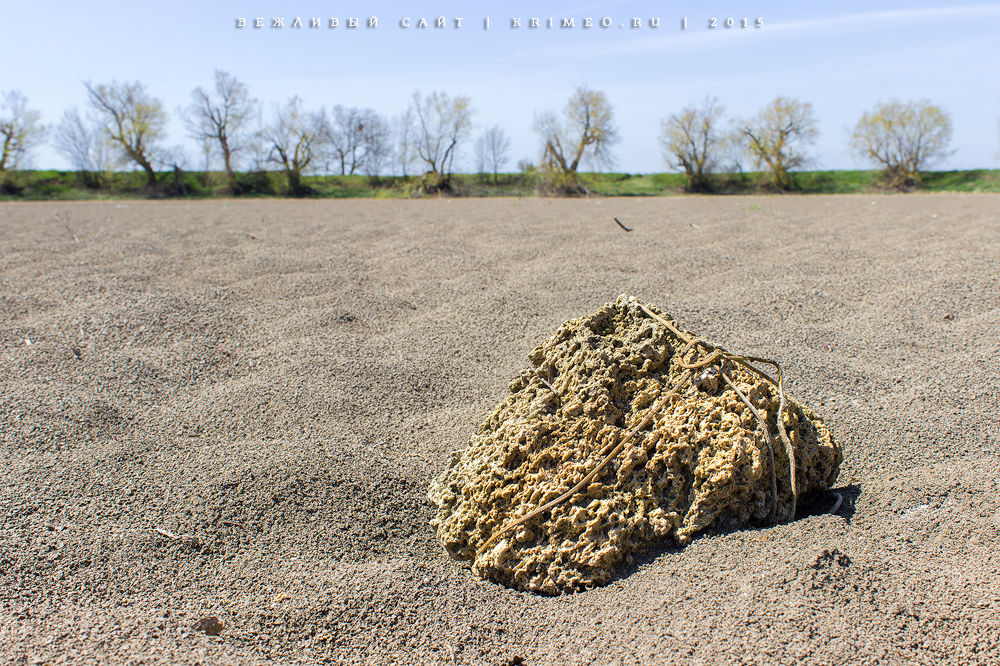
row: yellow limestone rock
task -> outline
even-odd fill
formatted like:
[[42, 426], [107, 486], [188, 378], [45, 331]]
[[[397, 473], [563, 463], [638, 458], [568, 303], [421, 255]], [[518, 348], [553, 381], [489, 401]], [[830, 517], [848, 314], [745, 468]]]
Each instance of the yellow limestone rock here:
[[[735, 360], [722, 360], [694, 369], [686, 382], [684, 365], [707, 361], [712, 346], [694, 347], [651, 316], [632, 298], [624, 296], [591, 315], [569, 321], [530, 354], [530, 367], [509, 385], [509, 394], [486, 419], [465, 449], [453, 453], [448, 468], [431, 484], [428, 496], [439, 508], [432, 523], [450, 555], [470, 562], [479, 575], [510, 587], [550, 595], [607, 585], [618, 565], [669, 536], [683, 546], [697, 532], [717, 522], [730, 526], [789, 519], [795, 508], [788, 456], [776, 429], [780, 400], [777, 387]], [[827, 490], [837, 479], [842, 452], [818, 416], [786, 395], [782, 420], [796, 463], [796, 485], [800, 496]], [[607, 458], [608, 462], [585, 486], [552, 507], [516, 524], [585, 480]], [[767, 421], [767, 434], [726, 377]], [[617, 446], [648, 416], [652, 417], [612, 456]], [[650, 311], [671, 323], [671, 318], [652, 307]], [[688, 341], [695, 336], [677, 329]]]

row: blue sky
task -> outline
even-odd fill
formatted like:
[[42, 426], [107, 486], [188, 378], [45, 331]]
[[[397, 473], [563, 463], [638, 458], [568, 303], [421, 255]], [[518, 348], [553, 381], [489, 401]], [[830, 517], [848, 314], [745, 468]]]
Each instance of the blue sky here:
[[[267, 107], [298, 93], [309, 107], [360, 106], [391, 116], [403, 111], [413, 90], [471, 96], [477, 129], [499, 123], [513, 139], [512, 160], [538, 157], [538, 139], [530, 130], [535, 112], [561, 109], [578, 84], [604, 91], [614, 107], [622, 141], [615, 149], [619, 171], [645, 173], [665, 170], [658, 143], [661, 118], [709, 95], [718, 96], [730, 116], [748, 117], [779, 94], [812, 102], [821, 134], [811, 152], [816, 168], [843, 169], [863, 166], [848, 151], [845, 138], [860, 114], [880, 101], [929, 99], [952, 114], [954, 153], [941, 168], [998, 168], [1000, 105], [1000, 2], [953, 4], [920, 0], [822, 3], [758, 1], [736, 2], [360, 2], [277, 1], [140, 3], [12, 2], [0, 16], [8, 65], [0, 78], [0, 90], [20, 89], [48, 123], [56, 123], [66, 107], [86, 104], [83, 81], [141, 80], [171, 113], [166, 144], [188, 146], [193, 169], [197, 153], [176, 117], [176, 108], [188, 104], [194, 86], [210, 87], [215, 67], [236, 74]], [[33, 163], [40, 168], [68, 168], [66, 161], [47, 144], [37, 151]], [[235, 28], [239, 18], [284, 18], [285, 28]], [[377, 16], [378, 28], [346, 28], [348, 18], [366, 19]], [[574, 18], [575, 28], [545, 27], [548, 19]], [[425, 17], [431, 28], [399, 27], [405, 16], [414, 24]], [[763, 28], [739, 28], [744, 17], [750, 24], [763, 17]], [[323, 18], [323, 28], [308, 28], [312, 17]], [[306, 24], [301, 30], [288, 27], [297, 16]], [[433, 28], [438, 16], [447, 18], [447, 28]], [[541, 28], [527, 28], [532, 17], [540, 18]], [[632, 18], [642, 18], [644, 27], [631, 29]], [[522, 18], [520, 30], [509, 27], [514, 17]], [[660, 18], [660, 28], [649, 28], [649, 18]], [[599, 27], [603, 17], [611, 18], [611, 28]], [[328, 29], [331, 17], [340, 19], [338, 28]], [[721, 27], [706, 27], [713, 16]], [[589, 16], [595, 27], [581, 27]]]

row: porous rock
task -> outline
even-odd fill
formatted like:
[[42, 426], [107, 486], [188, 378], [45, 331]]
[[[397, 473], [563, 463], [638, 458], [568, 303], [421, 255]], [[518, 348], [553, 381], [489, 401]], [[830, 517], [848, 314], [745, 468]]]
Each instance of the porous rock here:
[[[699, 374], [666, 403], [585, 488], [488, 544], [493, 534], [577, 486], [686, 372], [678, 363], [686, 342], [646, 314], [633, 298], [623, 296], [591, 315], [566, 322], [529, 355], [531, 366], [510, 384], [509, 393], [487, 418], [466, 448], [453, 453], [448, 468], [430, 484], [429, 497], [439, 509], [432, 523], [450, 556], [470, 562], [479, 575], [515, 589], [550, 594], [583, 590], [608, 583], [620, 564], [668, 537], [681, 546], [710, 525], [764, 524], [770, 517], [786, 520], [794, 507], [788, 455], [775, 434], [780, 401], [777, 389], [758, 375], [733, 362]], [[799, 496], [827, 490], [837, 478], [842, 452], [818, 416], [786, 395], [783, 424], [795, 452]], [[768, 437], [740, 397], [717, 375], [723, 370], [767, 421]], [[773, 503], [769, 451], [773, 451], [777, 498]]]

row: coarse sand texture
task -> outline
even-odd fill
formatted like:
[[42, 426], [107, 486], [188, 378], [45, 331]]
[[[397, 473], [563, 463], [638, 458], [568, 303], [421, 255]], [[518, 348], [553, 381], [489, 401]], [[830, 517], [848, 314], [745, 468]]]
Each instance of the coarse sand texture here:
[[780, 372], [773, 377], [759, 368], [760, 360], [733, 355], [676, 327], [666, 316], [624, 295], [593, 314], [567, 322], [530, 354], [530, 365], [509, 385], [509, 393], [485, 420], [466, 449], [453, 453], [447, 470], [430, 484], [429, 498], [439, 507], [433, 523], [450, 556], [470, 562], [481, 576], [520, 590], [553, 594], [589, 589], [609, 583], [617, 567], [668, 536], [683, 546], [698, 532], [714, 524], [730, 527], [794, 519], [797, 496], [823, 493], [836, 481], [842, 459], [840, 447], [816, 414], [784, 393]]
[[[872, 194], [861, 196], [721, 196], [520, 198], [15, 201], [0, 202], [0, 664], [341, 666], [665, 666], [1000, 665], [1000, 195]], [[782, 392], [743, 361], [783, 384], [785, 443], [775, 423]], [[799, 496], [791, 521], [790, 449]], [[686, 329], [743, 357], [693, 339]]]

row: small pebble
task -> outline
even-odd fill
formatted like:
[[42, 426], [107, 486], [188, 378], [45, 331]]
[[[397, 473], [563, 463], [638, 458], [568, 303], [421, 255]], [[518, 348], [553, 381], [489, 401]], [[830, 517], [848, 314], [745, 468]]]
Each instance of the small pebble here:
[[217, 616], [208, 616], [200, 619], [193, 624], [193, 630], [198, 631], [210, 636], [218, 636], [225, 628], [224, 624]]

